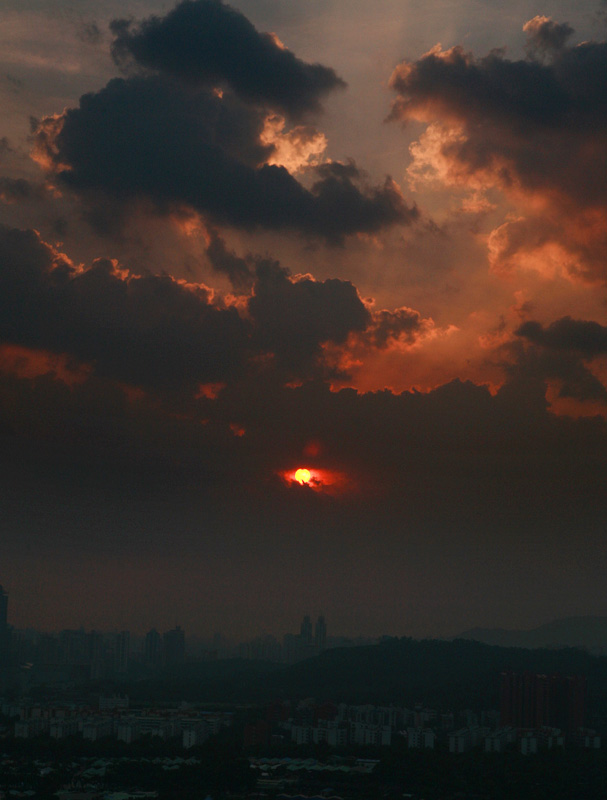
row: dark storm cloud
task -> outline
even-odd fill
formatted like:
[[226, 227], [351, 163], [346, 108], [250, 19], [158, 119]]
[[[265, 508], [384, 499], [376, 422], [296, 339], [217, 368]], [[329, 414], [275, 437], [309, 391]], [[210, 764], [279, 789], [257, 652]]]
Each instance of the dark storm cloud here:
[[603, 384], [593, 373], [579, 354], [571, 351], [532, 347], [522, 348], [515, 344], [509, 348], [515, 359], [513, 363], [502, 365], [512, 381], [522, 381], [529, 385], [543, 386], [547, 380], [558, 384], [558, 396], [562, 398], [571, 398], [581, 401], [594, 401], [607, 402], [607, 390]]
[[301, 185], [285, 168], [264, 163], [274, 150], [272, 146], [259, 143], [265, 119], [261, 110], [245, 105], [227, 91], [221, 96], [205, 89], [187, 89], [162, 78], [154, 76], [112, 80], [101, 92], [82, 96], [79, 108], [67, 110], [61, 117], [45, 118], [36, 131], [37, 158], [56, 172], [62, 183], [91, 197], [100, 192], [121, 201], [142, 197], [151, 198], [162, 211], [184, 204], [220, 223], [251, 229], [257, 227], [318, 235], [337, 244], [348, 234], [377, 231], [387, 225], [410, 222], [417, 217], [417, 209], [408, 209], [396, 185], [387, 178], [383, 186], [367, 188], [362, 185], [363, 176], [353, 164], [323, 171], [310, 190]]
[[459, 46], [443, 52], [437, 47], [415, 62], [403, 62], [394, 71], [390, 83], [399, 95], [392, 108], [392, 119], [415, 119], [444, 126], [441, 154], [459, 183], [494, 185], [512, 194], [517, 202], [528, 201], [532, 211], [542, 202], [542, 214], [533, 215], [551, 241], [559, 242], [571, 255], [571, 273], [594, 279], [605, 275], [607, 233], [604, 222], [607, 205], [607, 149], [604, 144], [607, 138], [607, 42], [585, 42], [573, 47], [565, 46], [572, 29], [538, 17], [525, 26], [536, 51], [551, 48], [551, 60], [546, 63], [533, 55], [525, 60], [511, 61], [499, 50], [479, 59]]
[[111, 262], [99, 258], [89, 269], [79, 270], [41, 241], [35, 233], [0, 227], [0, 339], [4, 342], [68, 354], [94, 366], [96, 374], [143, 386], [175, 390], [201, 382], [221, 380], [240, 368], [247, 347], [248, 325], [234, 309], [219, 309], [213, 306], [206, 289], [184, 286], [167, 275], [132, 276], [118, 273]]
[[288, 272], [276, 262], [260, 258], [255, 266], [256, 278], [253, 295], [248, 303], [248, 310], [256, 325], [255, 341], [260, 349], [275, 353], [278, 368], [298, 377], [305, 376], [308, 371], [319, 365], [322, 343], [329, 342], [342, 344], [351, 332], [363, 331], [370, 322], [370, 315], [357, 293], [356, 288], [348, 281], [330, 279], [320, 282], [308, 277], [291, 280]]
[[535, 344], [552, 349], [561, 350], [574, 350], [587, 357], [593, 357], [607, 352], [607, 328], [594, 321], [575, 320], [567, 316], [553, 322], [547, 327], [536, 321], [528, 321], [524, 323], [515, 331], [516, 335], [520, 336]]
[[523, 370], [529, 373], [535, 372], [539, 378], [555, 378], [560, 382], [559, 397], [571, 397], [581, 400], [594, 400], [607, 401], [607, 390], [603, 384], [593, 373], [584, 361], [607, 352], [607, 328], [593, 321], [574, 320], [570, 317], [564, 317], [545, 327], [537, 321], [525, 321], [514, 333], [534, 346], [518, 351], [516, 370]]
[[377, 326], [351, 282], [333, 279], [318, 282], [309, 276], [294, 277], [277, 262], [252, 255], [243, 260], [228, 250], [216, 233], [209, 247], [211, 255], [233, 279], [252, 282], [252, 294], [240, 310], [214, 302], [210, 291], [204, 287], [184, 284], [165, 274], [132, 275], [107, 259], [98, 259], [88, 268], [76, 268], [66, 257], [43, 242], [35, 232], [1, 227], [0, 232], [0, 342], [67, 355], [93, 368], [95, 375], [166, 393], [170, 390], [184, 397], [193, 395], [201, 383], [226, 382], [257, 374], [259, 370], [279, 381], [304, 379], [329, 373], [322, 346], [326, 344], [342, 345], [351, 333], [364, 333], [369, 326], [373, 346], [382, 347], [386, 336], [400, 336], [405, 328], [410, 329], [416, 312], [379, 324], [391, 327], [377, 340]]
[[119, 64], [130, 58], [144, 67], [162, 72], [194, 86], [211, 87], [227, 85], [244, 100], [276, 109], [295, 117], [307, 112], [320, 110], [320, 98], [345, 84], [332, 69], [318, 64], [307, 64], [286, 49], [270, 34], [259, 33], [244, 15], [219, 0], [183, 0], [163, 18], [153, 16], [136, 25], [127, 20], [116, 20], [111, 25], [115, 38], [112, 51]]

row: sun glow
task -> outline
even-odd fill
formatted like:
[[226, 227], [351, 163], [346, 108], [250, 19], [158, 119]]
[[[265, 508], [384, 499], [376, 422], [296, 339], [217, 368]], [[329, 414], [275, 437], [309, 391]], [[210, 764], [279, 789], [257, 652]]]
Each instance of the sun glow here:
[[301, 484], [301, 485], [308, 484], [312, 478], [312, 474], [308, 469], [304, 468], [300, 468], [295, 471], [294, 480]]
[[290, 470], [279, 473], [279, 474], [287, 484], [308, 488], [318, 492], [334, 493], [343, 491], [350, 482], [343, 473], [334, 470], [317, 468], [298, 467]]

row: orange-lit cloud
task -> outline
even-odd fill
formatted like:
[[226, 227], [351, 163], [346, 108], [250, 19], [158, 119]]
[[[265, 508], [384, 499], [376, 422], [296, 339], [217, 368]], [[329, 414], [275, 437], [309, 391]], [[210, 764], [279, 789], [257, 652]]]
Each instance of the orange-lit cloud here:
[[587, 42], [569, 47], [572, 27], [538, 16], [523, 26], [528, 36], [528, 59], [510, 62], [500, 50], [479, 59], [459, 46], [444, 50], [438, 45], [417, 61], [405, 61], [394, 70], [390, 85], [399, 93], [392, 109], [392, 118], [428, 123], [425, 131], [411, 147], [412, 161], [407, 174], [415, 187], [431, 182], [467, 190], [476, 198], [473, 208], [492, 207], [482, 195], [489, 188], [497, 189], [520, 212], [518, 220], [496, 228], [489, 241], [492, 266], [498, 271], [532, 268], [551, 275], [557, 270], [573, 278], [588, 281], [605, 280], [607, 257], [607, 184], [601, 176], [607, 172], [607, 152], [604, 143], [607, 132], [607, 105], [597, 75], [604, 75], [607, 67], [607, 42]]
[[0, 344], [0, 371], [9, 372], [24, 378], [33, 378], [44, 375], [52, 375], [68, 385], [73, 385], [84, 382], [92, 372], [91, 365], [76, 361], [68, 355], [30, 348], [12, 344]]
[[286, 119], [279, 115], [271, 115], [266, 118], [264, 128], [260, 137], [262, 144], [273, 147], [272, 152], [266, 162], [270, 165], [282, 166], [292, 173], [296, 173], [308, 167], [320, 164], [328, 143], [326, 136], [315, 128], [311, 126], [297, 126], [285, 131]]

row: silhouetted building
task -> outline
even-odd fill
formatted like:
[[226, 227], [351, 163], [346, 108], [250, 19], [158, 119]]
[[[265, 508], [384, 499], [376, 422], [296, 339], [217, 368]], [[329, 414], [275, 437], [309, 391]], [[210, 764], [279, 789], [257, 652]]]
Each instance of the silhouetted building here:
[[8, 595], [0, 584], [0, 633], [4, 632], [8, 626]]
[[46, 633], [40, 633], [38, 636], [37, 648], [36, 646], [37, 656], [36, 661], [40, 664], [48, 664], [57, 663], [59, 660], [59, 642], [56, 636]]
[[83, 665], [89, 663], [89, 645], [88, 636], [84, 629], [72, 630], [67, 629], [60, 632], [59, 637], [59, 647], [61, 660], [66, 664], [73, 665]]
[[8, 623], [8, 595], [0, 585], [0, 690], [4, 690], [8, 680], [10, 639]]
[[158, 631], [154, 627], [146, 634], [144, 644], [144, 660], [147, 665], [152, 666], [159, 666], [161, 661], [162, 645], [162, 640]]
[[581, 676], [570, 676], [523, 673], [503, 672], [501, 678], [500, 700], [501, 704], [501, 725], [532, 729], [546, 727], [559, 728], [570, 734], [584, 725], [586, 700], [586, 679]]
[[326, 648], [327, 628], [324, 616], [319, 616], [315, 626], [314, 641], [316, 647], [319, 652]]
[[119, 673], [123, 674], [128, 672], [130, 656], [130, 631], [123, 631], [115, 635], [114, 646], [114, 670]]
[[276, 638], [271, 635], [265, 635], [252, 640], [248, 642], [244, 642], [239, 645], [238, 652], [240, 658], [251, 660], [260, 660], [280, 662], [282, 658], [282, 647]]
[[327, 628], [324, 616], [320, 615], [313, 629], [310, 615], [305, 615], [301, 624], [299, 634], [285, 634], [283, 639], [282, 656], [285, 663], [293, 663], [308, 658], [313, 657], [326, 648], [327, 632]]
[[301, 640], [304, 645], [308, 645], [312, 644], [312, 625], [311, 620], [309, 615], [306, 615], [303, 620], [301, 624], [300, 633]]
[[294, 663], [302, 659], [301, 650], [302, 652], [301, 637], [298, 635], [288, 633], [283, 636], [283, 648], [282, 646], [283, 660], [289, 664]]
[[169, 666], [185, 663], [185, 634], [179, 625], [175, 628], [166, 632], [163, 636], [163, 643], [164, 663]]

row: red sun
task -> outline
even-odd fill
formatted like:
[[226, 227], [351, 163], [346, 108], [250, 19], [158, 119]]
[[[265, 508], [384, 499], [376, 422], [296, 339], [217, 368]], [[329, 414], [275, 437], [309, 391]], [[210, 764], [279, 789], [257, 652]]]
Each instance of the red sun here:
[[331, 469], [311, 467], [298, 467], [278, 473], [288, 485], [305, 488], [319, 492], [331, 494], [336, 494], [353, 488], [353, 484], [344, 473]]
[[306, 468], [298, 468], [294, 474], [294, 480], [301, 484], [301, 485], [308, 484], [312, 478], [311, 472]]

